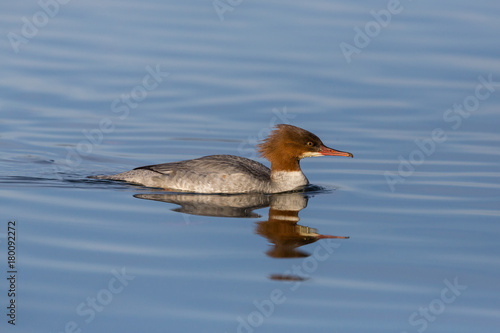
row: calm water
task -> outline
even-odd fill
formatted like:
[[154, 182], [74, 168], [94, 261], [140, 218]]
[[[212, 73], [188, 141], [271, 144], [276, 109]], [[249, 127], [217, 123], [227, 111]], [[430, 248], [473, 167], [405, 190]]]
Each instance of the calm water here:
[[[500, 224], [500, 39], [499, 3], [492, 1], [358, 1], [354, 4], [337, 1], [105, 1], [59, 1], [2, 2], [1, 9], [0, 143], [1, 249], [1, 332], [303, 332], [494, 332], [499, 328]], [[270, 196], [174, 196], [140, 186], [89, 180], [85, 176], [125, 171], [137, 166], [216, 154], [233, 154], [258, 159], [253, 147], [277, 123], [290, 123], [313, 131], [329, 146], [354, 153], [354, 159], [328, 157], [304, 160], [301, 166], [314, 186], [302, 193]], [[15, 263], [8, 268], [8, 221], [16, 221]], [[15, 327], [8, 323], [11, 301], [15, 302]], [[351, 236], [347, 239], [322, 238], [318, 235]]]

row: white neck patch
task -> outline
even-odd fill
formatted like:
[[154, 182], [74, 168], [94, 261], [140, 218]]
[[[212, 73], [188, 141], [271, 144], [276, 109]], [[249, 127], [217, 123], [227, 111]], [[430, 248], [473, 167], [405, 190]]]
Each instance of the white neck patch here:
[[298, 187], [306, 185], [309, 183], [305, 175], [300, 171], [276, 171], [271, 173], [271, 177], [273, 192], [278, 193], [276, 192], [281, 192], [290, 191]]

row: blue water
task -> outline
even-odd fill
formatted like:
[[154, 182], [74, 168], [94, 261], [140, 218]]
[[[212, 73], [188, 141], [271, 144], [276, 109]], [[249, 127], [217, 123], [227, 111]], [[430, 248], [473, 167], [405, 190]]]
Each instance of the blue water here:
[[[488, 1], [330, 1], [99, 1], [43, 1], [3, 2], [1, 7], [0, 146], [0, 201], [1, 332], [197, 332], [493, 332], [499, 328], [500, 223], [500, 39], [499, 3]], [[261, 160], [253, 148], [278, 123], [289, 123], [315, 132], [328, 146], [353, 153], [355, 158], [330, 157], [304, 159], [301, 166], [315, 188], [289, 196], [217, 197], [166, 197], [163, 192], [134, 185], [90, 180], [86, 176], [119, 172], [143, 165], [187, 159], [210, 154], [233, 154]], [[15, 262], [8, 268], [8, 221], [15, 221]], [[318, 239], [317, 234], [346, 236], [350, 239]], [[8, 307], [12, 299], [16, 304], [14, 327]], [[15, 275], [15, 296], [9, 296], [11, 274]], [[288, 211], [293, 221], [279, 221]]]

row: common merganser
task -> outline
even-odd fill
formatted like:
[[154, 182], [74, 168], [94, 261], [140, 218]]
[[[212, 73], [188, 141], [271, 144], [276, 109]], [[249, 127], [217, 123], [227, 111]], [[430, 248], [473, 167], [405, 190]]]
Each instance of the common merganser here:
[[129, 171], [113, 175], [92, 176], [89, 178], [124, 181], [150, 187], [163, 188], [167, 190], [200, 193], [224, 193], [229, 194], [257, 192], [262, 193], [276, 193], [292, 191], [309, 184], [308, 180], [300, 168], [300, 160], [305, 157], [326, 156], [339, 156], [354, 157], [351, 153], [336, 150], [326, 147], [316, 135], [308, 131], [292, 125], [279, 124], [262, 143], [258, 145], [260, 155], [271, 162], [271, 169], [258, 162], [243, 157], [231, 155], [212, 155], [190, 160], [138, 167]]

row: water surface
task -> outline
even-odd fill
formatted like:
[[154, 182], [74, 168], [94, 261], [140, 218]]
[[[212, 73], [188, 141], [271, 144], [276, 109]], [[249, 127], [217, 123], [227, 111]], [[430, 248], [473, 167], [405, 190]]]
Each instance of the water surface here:
[[[1, 284], [2, 332], [126, 331], [171, 332], [491, 332], [498, 328], [500, 261], [499, 257], [500, 141], [500, 71], [498, 3], [487, 1], [401, 1], [388, 19], [388, 1], [314, 1], [236, 1], [222, 13], [213, 6], [230, 2], [108, 1], [67, 2], [44, 12], [36, 1], [2, 3], [2, 59], [0, 83], [0, 170], [2, 273], [9, 278], [7, 246], [8, 221], [16, 221], [16, 297], [8, 297], [9, 283], [5, 277]], [[302, 168], [315, 188], [289, 196], [215, 197], [167, 197], [160, 191], [129, 184], [89, 180], [87, 176], [125, 171], [139, 166], [217, 154], [234, 154], [260, 160], [253, 148], [278, 123], [289, 123], [313, 131], [329, 146], [354, 153], [354, 158], [314, 158], [302, 160]], [[8, 323], [7, 307], [12, 298], [16, 303], [16, 327]], [[356, 47], [357, 51], [347, 57], [340, 45]], [[26, 20], [37, 25], [36, 33], [24, 27]], [[326, 235], [346, 236], [350, 239], [322, 238]], [[22, 41], [15, 47], [14, 34]]]

